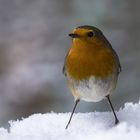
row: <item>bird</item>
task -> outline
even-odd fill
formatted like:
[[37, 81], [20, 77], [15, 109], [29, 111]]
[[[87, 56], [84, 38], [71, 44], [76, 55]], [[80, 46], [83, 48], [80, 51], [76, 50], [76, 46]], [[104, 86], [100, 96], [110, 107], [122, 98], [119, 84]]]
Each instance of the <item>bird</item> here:
[[72, 45], [67, 54], [65, 58], [63, 69], [63, 73], [66, 77], [68, 85], [74, 98], [74, 106], [72, 111], [68, 122], [66, 126], [66, 130], [67, 129], [70, 123], [78, 103], [82, 100], [88, 102], [98, 102], [106, 98], [110, 106], [114, 116], [115, 120], [115, 124], [119, 124], [119, 120], [115, 112], [113, 105], [111, 101], [110, 96], [113, 92], [115, 90], [119, 74], [120, 74], [121, 70], [121, 66], [118, 55], [117, 54], [110, 43], [106, 38], [102, 32], [101, 30], [96, 27], [87, 25], [82, 25], [84, 26], [79, 26], [74, 29], [69, 35], [72, 39]]

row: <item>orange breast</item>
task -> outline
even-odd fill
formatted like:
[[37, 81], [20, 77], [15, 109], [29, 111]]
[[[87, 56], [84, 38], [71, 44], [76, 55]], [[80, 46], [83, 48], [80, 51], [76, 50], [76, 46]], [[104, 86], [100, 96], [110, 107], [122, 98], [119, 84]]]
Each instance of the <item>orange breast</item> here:
[[104, 78], [112, 74], [115, 70], [117, 66], [117, 63], [115, 58], [113, 54], [112, 55], [112, 50], [108, 47], [106, 47], [102, 44], [103, 43], [91, 45], [93, 44], [87, 44], [83, 42], [82, 42], [77, 41], [73, 42], [73, 45], [69, 52], [69, 53], [66, 59], [66, 66], [67, 72], [73, 79], [77, 80], [81, 80], [89, 78], [90, 76], [94, 76], [100, 78]]

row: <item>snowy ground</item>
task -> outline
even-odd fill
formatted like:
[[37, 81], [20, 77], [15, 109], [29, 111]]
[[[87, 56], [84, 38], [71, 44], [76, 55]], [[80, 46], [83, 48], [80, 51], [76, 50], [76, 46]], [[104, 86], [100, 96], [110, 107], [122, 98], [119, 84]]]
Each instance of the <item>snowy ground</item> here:
[[13, 121], [15, 122], [10, 121], [10, 129], [9, 131], [3, 128], [0, 128], [0, 140], [134, 140], [140, 140], [140, 102], [136, 104], [128, 103], [127, 103], [124, 108], [117, 112], [118, 117], [121, 123], [119, 125], [115, 126], [114, 125], [114, 121], [113, 114], [109, 112], [105, 112], [101, 113], [102, 112], [86, 113], [79, 113], [75, 114], [69, 127], [66, 131], [65, 127], [70, 115], [69, 113], [61, 113], [57, 114], [55, 113], [39, 114], [35, 114], [27, 118], [20, 121]]

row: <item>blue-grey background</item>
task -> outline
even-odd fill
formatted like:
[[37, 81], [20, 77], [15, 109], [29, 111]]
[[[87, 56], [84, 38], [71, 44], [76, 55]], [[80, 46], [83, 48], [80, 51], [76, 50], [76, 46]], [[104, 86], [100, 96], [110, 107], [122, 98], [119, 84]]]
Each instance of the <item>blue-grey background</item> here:
[[[118, 109], [124, 106], [125, 102], [138, 102], [140, 95], [140, 7], [139, 9], [140, 1], [136, 0], [86, 0], [88, 1], [82, 0], [39, 0], [0, 0], [0, 126], [6, 126], [9, 119], [10, 120], [21, 119], [22, 117], [26, 117], [34, 113], [44, 113], [52, 111], [57, 112], [70, 112], [73, 106], [73, 98], [67, 86], [65, 77], [61, 74], [65, 56], [69, 49], [71, 44], [71, 39], [67, 36], [73, 29], [75, 27], [81, 25], [92, 25], [100, 28], [111, 43], [113, 47], [119, 55], [123, 71], [120, 75], [116, 91], [114, 93], [111, 98], [115, 108]], [[102, 111], [110, 110], [109, 106], [105, 100], [98, 103], [91, 103], [81, 102], [77, 108], [77, 112]]]

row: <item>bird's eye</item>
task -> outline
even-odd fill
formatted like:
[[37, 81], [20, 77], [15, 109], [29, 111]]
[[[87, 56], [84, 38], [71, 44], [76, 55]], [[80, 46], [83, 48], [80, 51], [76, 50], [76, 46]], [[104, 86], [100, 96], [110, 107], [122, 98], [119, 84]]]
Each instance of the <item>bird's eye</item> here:
[[93, 37], [94, 35], [94, 33], [92, 32], [88, 32], [87, 36], [88, 34], [88, 37]]

